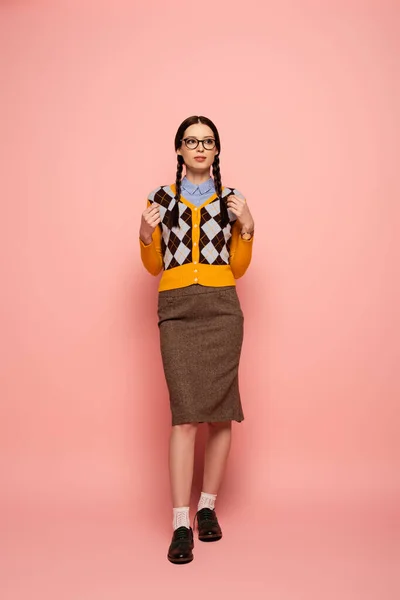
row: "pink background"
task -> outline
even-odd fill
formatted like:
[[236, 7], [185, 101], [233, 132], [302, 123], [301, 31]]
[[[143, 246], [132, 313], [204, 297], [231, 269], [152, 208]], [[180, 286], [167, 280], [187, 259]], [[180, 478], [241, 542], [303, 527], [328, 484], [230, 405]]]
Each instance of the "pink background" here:
[[[185, 589], [195, 600], [212, 591], [224, 599], [235, 594], [271, 600], [397, 598], [394, 568], [399, 557], [400, 447], [399, 424], [399, 177], [398, 173], [400, 6], [396, 1], [247, 1], [242, 5], [228, 2], [2, 1], [0, 11], [1, 358], [0, 425], [2, 599], [48, 597], [77, 599], [174, 598]], [[226, 535], [219, 545], [196, 545], [194, 563], [179, 569], [165, 559], [172, 529], [166, 452], [171, 419], [159, 352], [156, 310], [158, 281], [146, 273], [139, 259], [138, 226], [148, 191], [175, 180], [174, 136], [179, 123], [190, 114], [204, 114], [216, 122], [222, 139], [221, 170], [223, 182], [244, 192], [255, 217], [257, 230], [252, 266], [238, 285], [246, 326], [240, 377], [246, 421], [234, 427], [234, 443], [217, 510]], [[200, 487], [200, 437], [193, 507]]]

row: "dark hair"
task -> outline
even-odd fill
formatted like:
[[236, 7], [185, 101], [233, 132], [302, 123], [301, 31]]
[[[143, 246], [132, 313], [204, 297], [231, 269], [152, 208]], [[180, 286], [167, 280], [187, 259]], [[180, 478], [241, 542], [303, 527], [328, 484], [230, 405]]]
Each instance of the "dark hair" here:
[[[221, 211], [221, 226], [224, 227], [229, 223], [229, 217], [226, 202], [222, 197], [222, 186], [219, 162], [219, 156], [221, 149], [220, 137], [217, 129], [214, 123], [206, 117], [202, 116], [191, 116], [184, 120], [178, 128], [175, 138], [175, 151], [177, 151], [181, 146], [184, 133], [187, 128], [194, 124], [201, 123], [208, 126], [213, 132], [215, 139], [218, 153], [215, 157], [212, 165], [214, 182], [217, 195], [220, 201]], [[176, 202], [171, 212], [170, 227], [179, 226], [179, 208], [178, 204], [181, 196], [181, 184], [184, 161], [182, 155], [177, 155], [176, 190], [175, 198]]]

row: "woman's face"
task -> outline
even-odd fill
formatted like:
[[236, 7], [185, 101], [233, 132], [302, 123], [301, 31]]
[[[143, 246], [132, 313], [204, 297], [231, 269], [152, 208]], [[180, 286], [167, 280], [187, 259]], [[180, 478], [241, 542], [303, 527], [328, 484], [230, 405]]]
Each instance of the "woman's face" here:
[[[211, 128], [206, 125], [201, 123], [197, 123], [187, 128], [182, 138], [186, 140], [190, 147], [182, 141], [181, 146], [176, 152], [183, 157], [186, 167], [194, 171], [202, 171], [209, 170], [218, 151], [215, 145], [215, 137]], [[201, 142], [195, 147], [191, 147], [196, 145], [196, 140], [203, 140], [205, 148]]]

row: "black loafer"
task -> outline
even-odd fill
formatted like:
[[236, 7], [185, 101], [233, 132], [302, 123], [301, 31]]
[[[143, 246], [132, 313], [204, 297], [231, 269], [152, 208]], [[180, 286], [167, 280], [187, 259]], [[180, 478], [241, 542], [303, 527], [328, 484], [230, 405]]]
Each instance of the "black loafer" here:
[[175, 564], [183, 564], [191, 562], [193, 559], [193, 555], [192, 551], [194, 547], [193, 530], [184, 526], [181, 526], [174, 531], [172, 539], [167, 556], [169, 561]]
[[222, 538], [222, 533], [215, 511], [208, 508], [203, 508], [196, 513], [195, 521], [197, 517], [198, 531], [198, 539], [201, 541], [208, 542], [217, 541]]

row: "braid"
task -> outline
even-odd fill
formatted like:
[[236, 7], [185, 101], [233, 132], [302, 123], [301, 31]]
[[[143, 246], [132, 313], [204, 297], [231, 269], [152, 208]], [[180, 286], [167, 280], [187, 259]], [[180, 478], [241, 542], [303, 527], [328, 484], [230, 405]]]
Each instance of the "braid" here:
[[169, 227], [171, 228], [179, 225], [179, 202], [181, 194], [181, 184], [184, 161], [183, 157], [179, 154], [177, 157], [178, 162], [176, 176], [176, 193], [175, 198], [176, 202], [171, 212], [170, 221]]
[[220, 156], [216, 155], [212, 166], [213, 168], [213, 175], [216, 192], [220, 201], [221, 221], [221, 227], [224, 228], [229, 222], [229, 218], [227, 206], [226, 201], [222, 197], [222, 186], [220, 170], [219, 161], [219, 157]]

